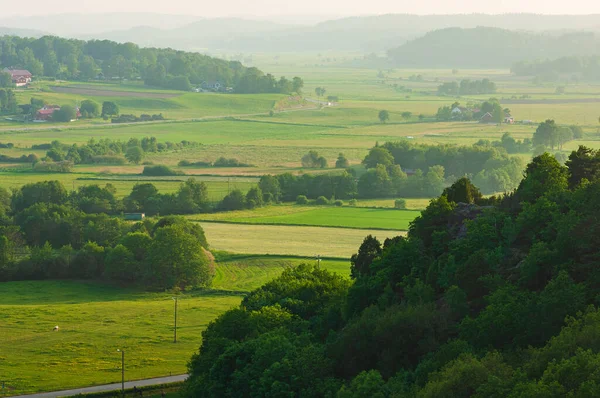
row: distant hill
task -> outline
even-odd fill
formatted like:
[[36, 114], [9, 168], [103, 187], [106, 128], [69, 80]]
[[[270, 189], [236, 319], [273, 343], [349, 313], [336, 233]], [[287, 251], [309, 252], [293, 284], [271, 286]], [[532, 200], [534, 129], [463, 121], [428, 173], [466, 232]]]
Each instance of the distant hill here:
[[25, 29], [30, 29], [31, 27], [55, 35], [76, 38], [87, 35], [116, 30], [123, 30], [138, 26], [150, 26], [163, 29], [169, 29], [185, 25], [201, 19], [197, 16], [183, 15], [173, 15], [139, 12], [141, 13], [106, 13], [92, 14], [72, 13], [58, 14], [49, 16], [45, 15], [26, 16], [0, 17], [0, 26]]
[[[482, 14], [448, 15], [429, 15], [425, 16], [402, 14], [387, 14], [389, 15], [351, 17], [331, 20], [311, 25], [302, 26], [247, 19], [224, 18], [199, 20], [184, 26], [156, 31], [149, 31], [143, 28], [135, 28], [128, 31], [102, 33], [100, 36], [121, 42], [130, 41], [142, 45], [157, 45], [185, 49], [202, 49], [210, 51], [224, 50], [246, 52], [281, 52], [285, 51], [306, 52], [335, 50], [342, 51], [379, 52], [397, 47], [409, 40], [415, 39], [431, 31], [452, 27], [469, 28], [484, 26], [533, 32], [556, 31], [600, 31], [600, 15], [576, 16], [558, 16], [527, 14], [486, 15]], [[154, 26], [145, 22], [142, 26]]]
[[29, 37], [38, 38], [48, 34], [48, 33], [36, 30], [30, 29], [13, 28], [0, 26], [0, 36], [10, 36]]
[[304, 52], [341, 51], [380, 52], [400, 46], [410, 40], [418, 38], [431, 31], [454, 27], [468, 29], [484, 26], [512, 30], [533, 32], [562, 31], [600, 31], [600, 15], [571, 16], [567, 15], [506, 14], [498, 15], [473, 14], [455, 15], [426, 15], [392, 14], [373, 16], [360, 16], [335, 19], [313, 24], [295, 25], [292, 17], [277, 17], [269, 21], [249, 18], [203, 18], [187, 15], [167, 15], [147, 13], [107, 13], [103, 14], [61, 14], [50, 17], [22, 17], [0, 18], [0, 26], [15, 28], [28, 28], [32, 27], [53, 34], [81, 39], [107, 39], [119, 42], [132, 42], [142, 46], [168, 47], [185, 50], [253, 52]]
[[543, 34], [513, 31], [497, 28], [480, 27], [472, 29], [450, 28], [430, 32], [419, 38], [406, 43], [388, 52], [389, 58], [395, 66], [428, 67], [508, 67], [519, 61], [552, 58], [577, 55], [593, 55], [600, 54], [600, 35], [589, 32], [559, 33], [554, 34], [548, 33]]

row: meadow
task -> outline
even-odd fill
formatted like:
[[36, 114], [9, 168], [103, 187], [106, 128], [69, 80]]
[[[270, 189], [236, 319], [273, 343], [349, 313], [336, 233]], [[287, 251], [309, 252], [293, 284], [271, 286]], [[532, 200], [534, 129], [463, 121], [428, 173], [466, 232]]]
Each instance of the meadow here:
[[400, 235], [406, 235], [403, 231], [339, 228], [329, 228], [306, 226], [264, 225], [241, 224], [208, 222], [200, 222], [206, 234], [211, 249], [237, 253], [279, 255], [290, 255], [306, 257], [314, 257], [319, 256], [347, 259], [358, 250], [359, 246], [367, 235], [373, 235], [381, 241]]
[[277, 205], [251, 210], [196, 215], [189, 217], [194, 220], [215, 221], [246, 224], [269, 225], [283, 225], [337, 227], [364, 229], [371, 229], [408, 231], [409, 223], [421, 213], [419, 211], [378, 208], [338, 207], [322, 207], [293, 205], [287, 204], [285, 205]]
[[[225, 311], [238, 305], [246, 292], [256, 288], [280, 274], [285, 268], [313, 260], [244, 256], [229, 256], [221, 254], [213, 286], [210, 290], [185, 292], [178, 297], [178, 319], [177, 344], [173, 344], [173, 293], [149, 293], [91, 282], [57, 281], [10, 282], [0, 284], [0, 374], [10, 395], [14, 395], [117, 382], [121, 379], [121, 357], [117, 349], [126, 350], [126, 379], [131, 380], [184, 373], [191, 354], [199, 349], [201, 342], [201, 333], [209, 322]], [[323, 259], [320, 266], [348, 276], [349, 262]], [[57, 325], [61, 328], [57, 333], [52, 330]]]

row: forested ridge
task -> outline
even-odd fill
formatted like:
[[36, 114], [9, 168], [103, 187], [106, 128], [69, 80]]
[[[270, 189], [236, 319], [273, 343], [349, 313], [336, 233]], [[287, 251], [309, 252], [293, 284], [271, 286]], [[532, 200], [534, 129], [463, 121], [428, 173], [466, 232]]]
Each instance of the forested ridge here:
[[229, 311], [210, 324], [203, 334], [200, 352], [191, 359], [185, 393], [189, 397], [235, 397], [266, 396], [341, 397], [586, 397], [600, 396], [600, 313], [596, 307], [600, 284], [599, 260], [600, 153], [582, 146], [571, 154], [565, 167], [547, 153], [534, 158], [526, 168], [524, 179], [514, 191], [501, 197], [485, 198], [466, 177], [457, 181], [430, 204], [411, 225], [408, 235], [381, 242], [369, 235], [351, 260], [351, 281], [310, 264], [285, 271], [281, 277], [250, 293], [238, 308]]
[[477, 27], [471, 29], [449, 28], [432, 31], [421, 37], [389, 50], [388, 54], [392, 62], [398, 66], [443, 67], [509, 67], [516, 62], [559, 57], [600, 55], [600, 39], [596, 34], [588, 32], [572, 32], [561, 34], [545, 34], [516, 31], [487, 27]]
[[3, 35], [0, 39], [0, 70], [7, 68], [18, 68], [30, 70], [33, 76], [68, 80], [115, 79], [124, 79], [143, 80], [146, 85], [187, 91], [191, 90], [191, 85], [199, 85], [203, 82], [219, 82], [225, 87], [233, 87], [238, 93], [287, 93], [296, 92], [302, 88], [301, 79], [297, 78], [292, 81], [285, 78], [278, 79], [253, 67], [249, 68], [245, 67], [238, 61], [227, 61], [197, 53], [174, 50], [169, 48], [144, 48], [132, 43], [118, 43], [107, 40], [91, 40], [87, 41], [49, 36], [44, 36], [38, 39]]

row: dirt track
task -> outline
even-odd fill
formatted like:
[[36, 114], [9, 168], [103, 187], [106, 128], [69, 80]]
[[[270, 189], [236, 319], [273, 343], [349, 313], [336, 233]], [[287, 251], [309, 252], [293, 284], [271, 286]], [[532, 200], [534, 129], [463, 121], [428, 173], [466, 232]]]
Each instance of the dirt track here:
[[60, 86], [51, 86], [53, 91], [59, 93], [77, 94], [95, 96], [118, 97], [131, 97], [154, 98], [162, 99], [176, 97], [180, 94], [166, 93], [142, 92], [132, 92], [101, 89]]

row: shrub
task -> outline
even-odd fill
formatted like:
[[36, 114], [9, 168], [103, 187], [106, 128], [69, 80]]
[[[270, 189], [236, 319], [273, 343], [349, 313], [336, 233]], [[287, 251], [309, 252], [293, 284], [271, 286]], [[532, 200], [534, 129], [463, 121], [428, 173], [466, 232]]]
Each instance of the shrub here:
[[329, 204], [329, 200], [325, 197], [323, 196], [319, 196], [316, 200], [315, 204], [316, 203], [318, 205], [327, 205]]
[[215, 161], [212, 166], [215, 167], [252, 167], [252, 165], [243, 163], [238, 160], [233, 158], [229, 159], [222, 157], [221, 157]]
[[399, 209], [403, 210], [406, 209], [407, 203], [405, 199], [396, 199], [395, 202], [395, 206], [394, 204], [395, 209]]
[[351, 199], [349, 202], [349, 206], [351, 206], [356, 207], [358, 203], [359, 202], [355, 199]]
[[164, 165], [158, 165], [154, 166], [145, 166], [143, 171], [142, 174], [146, 176], [174, 176], [183, 174], [181, 173], [180, 173]]
[[115, 155], [101, 155], [97, 156], [93, 156], [91, 157], [91, 161], [92, 163], [101, 164], [114, 164], [121, 165], [126, 163], [126, 159], [124, 157]]
[[343, 205], [343, 201], [341, 200], [336, 200], [334, 203], [335, 206], [338, 207], [344, 206]]
[[308, 198], [304, 195], [298, 195], [296, 199], [296, 204], [303, 205], [309, 204], [308, 203]]
[[49, 172], [68, 173], [73, 170], [73, 162], [69, 161], [62, 161], [58, 162], [37, 162], [34, 166], [34, 170], [38, 172]]
[[240, 190], [236, 189], [229, 193], [222, 201], [219, 205], [219, 210], [226, 211], [241, 210], [245, 208], [246, 204], [246, 199], [244, 195]]

